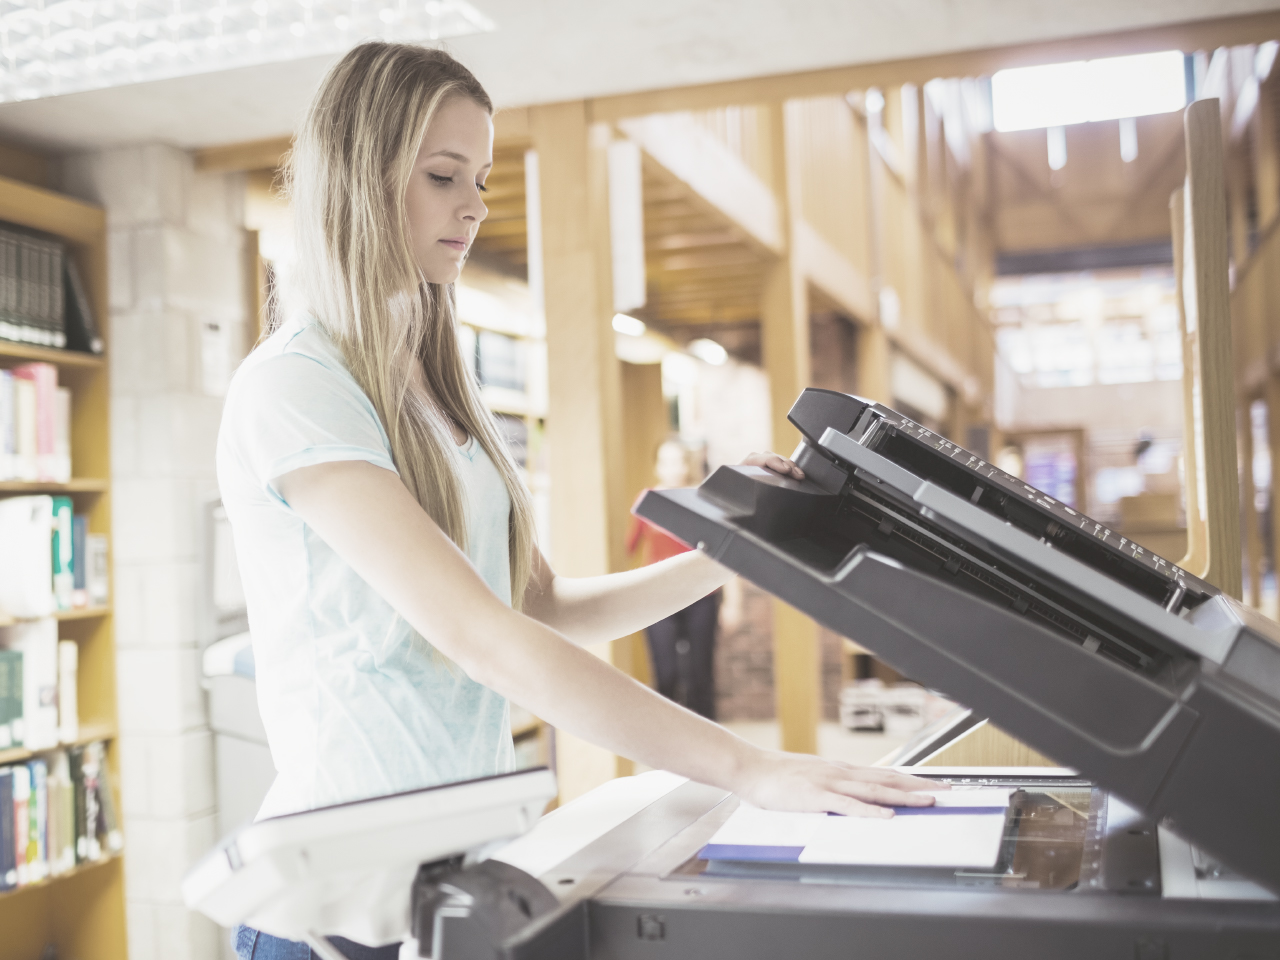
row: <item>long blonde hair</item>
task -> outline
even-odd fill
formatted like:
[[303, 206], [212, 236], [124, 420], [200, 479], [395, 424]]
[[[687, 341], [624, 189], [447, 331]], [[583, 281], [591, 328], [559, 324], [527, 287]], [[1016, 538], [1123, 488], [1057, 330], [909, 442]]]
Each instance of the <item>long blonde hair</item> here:
[[[495, 421], [481, 401], [478, 384], [462, 358], [456, 333], [454, 285], [428, 283], [414, 258], [405, 208], [406, 190], [424, 134], [444, 101], [465, 96], [492, 113], [492, 101], [472, 73], [442, 50], [373, 41], [355, 47], [330, 70], [311, 105], [287, 163], [285, 183], [294, 211], [298, 256], [295, 279], [300, 298], [344, 355], [349, 371], [372, 402], [389, 437], [392, 457], [404, 483], [428, 514], [457, 545], [466, 548], [466, 521], [462, 490], [449, 447], [454, 445], [451, 421], [482, 445], [502, 476], [510, 497], [509, 536], [512, 606], [519, 610], [530, 578], [535, 532], [530, 499]], [[426, 391], [415, 386], [411, 368], [418, 364]]]

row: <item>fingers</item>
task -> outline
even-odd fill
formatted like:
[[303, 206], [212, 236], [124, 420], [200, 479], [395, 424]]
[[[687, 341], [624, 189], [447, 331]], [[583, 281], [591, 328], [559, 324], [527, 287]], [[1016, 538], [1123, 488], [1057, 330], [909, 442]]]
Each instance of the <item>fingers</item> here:
[[775, 453], [766, 453], [762, 454], [754, 453], [743, 460], [743, 465], [763, 466], [781, 475], [791, 477], [798, 480], [804, 480], [804, 472], [794, 462]]
[[888, 768], [861, 768], [853, 767], [858, 773], [858, 778], [887, 785], [905, 791], [927, 791], [947, 790], [952, 787], [949, 783], [937, 781], [902, 773]]
[[890, 819], [894, 817], [894, 811], [886, 807], [864, 802], [854, 798], [838, 793], [826, 793], [823, 798], [827, 811], [845, 816], [884, 819]]
[[932, 806], [935, 798], [931, 795], [918, 792], [909, 792], [879, 783], [870, 782], [860, 779], [845, 779], [833, 783], [830, 789], [848, 795], [865, 802], [888, 806]]

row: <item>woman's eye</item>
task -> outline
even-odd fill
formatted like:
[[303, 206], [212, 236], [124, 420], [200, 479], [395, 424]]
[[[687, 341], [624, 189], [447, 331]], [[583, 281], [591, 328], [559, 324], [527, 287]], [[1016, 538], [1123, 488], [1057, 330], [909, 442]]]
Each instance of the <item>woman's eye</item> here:
[[432, 173], [428, 175], [432, 181], [442, 184], [448, 184], [453, 183], [453, 176], [445, 177]]
[[476, 185], [479, 191], [483, 193], [487, 193], [489, 188], [482, 183], [477, 183]]

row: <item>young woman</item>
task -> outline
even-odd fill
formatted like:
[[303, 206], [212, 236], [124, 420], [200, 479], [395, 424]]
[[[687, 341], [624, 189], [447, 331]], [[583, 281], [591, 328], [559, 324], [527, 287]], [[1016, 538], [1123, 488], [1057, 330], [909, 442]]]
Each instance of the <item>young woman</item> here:
[[[580, 579], [558, 578], [534, 543], [530, 500], [457, 347], [453, 286], [485, 214], [483, 185], [492, 163], [492, 105], [476, 78], [445, 53], [412, 46], [369, 42], [347, 53], [321, 84], [294, 147], [288, 178], [298, 238], [297, 292], [305, 309], [275, 330], [239, 368], [228, 394], [216, 453], [220, 486], [234, 533], [254, 638], [259, 702], [277, 773], [259, 818], [506, 771], [514, 766], [507, 700], [514, 700], [553, 725], [628, 757], [733, 791], [753, 804], [773, 808], [891, 817], [884, 804], [928, 805], [927, 780], [757, 748], [641, 686], [581, 646], [629, 635], [720, 587], [732, 574], [695, 551], [628, 573]], [[309, 949], [241, 928], [236, 943], [241, 957], [308, 957]], [[748, 460], [800, 478], [796, 465], [773, 454]], [[382, 956], [343, 942], [351, 956]]]

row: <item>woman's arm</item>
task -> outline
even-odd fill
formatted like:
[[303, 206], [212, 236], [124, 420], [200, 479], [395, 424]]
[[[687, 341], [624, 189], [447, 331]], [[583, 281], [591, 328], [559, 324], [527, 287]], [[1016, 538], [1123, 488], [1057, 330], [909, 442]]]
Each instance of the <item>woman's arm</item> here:
[[926, 805], [933, 799], [911, 791], [936, 787], [934, 783], [888, 771], [759, 750], [724, 729], [666, 700], [541, 623], [513, 611], [494, 595], [457, 547], [423, 511], [394, 473], [361, 461], [318, 464], [277, 477], [276, 486], [293, 510], [432, 645], [453, 661], [474, 680], [519, 703], [553, 725], [627, 757], [733, 791], [755, 804], [772, 808], [886, 816], [891, 812], [873, 804]]
[[[541, 553], [536, 551], [532, 581], [524, 601], [524, 612], [581, 645], [628, 636], [692, 604], [732, 579], [733, 573], [699, 552], [691, 551], [638, 569], [595, 577], [573, 578], [557, 576]], [[742, 465], [761, 466], [801, 480], [805, 476], [797, 465], [776, 454], [751, 454]]]

